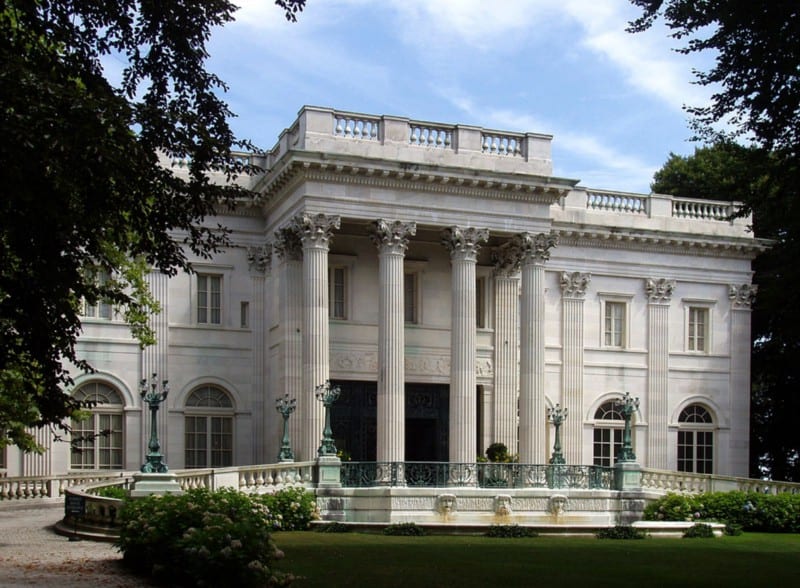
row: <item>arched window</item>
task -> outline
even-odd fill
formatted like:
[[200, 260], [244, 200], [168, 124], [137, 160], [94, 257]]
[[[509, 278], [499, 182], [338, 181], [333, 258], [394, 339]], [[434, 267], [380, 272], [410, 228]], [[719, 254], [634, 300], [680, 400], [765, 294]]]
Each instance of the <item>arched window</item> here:
[[700, 473], [713, 473], [713, 431], [714, 425], [712, 416], [708, 410], [699, 404], [692, 404], [683, 409], [679, 416], [679, 420], [677, 455], [677, 471]]
[[77, 400], [97, 403], [90, 410], [90, 417], [84, 420], [71, 419], [72, 435], [72, 445], [71, 468], [76, 469], [123, 469], [123, 401], [118, 391], [102, 382], [91, 382], [80, 387], [72, 395]]
[[222, 389], [209, 385], [195, 389], [187, 399], [185, 413], [185, 468], [224, 467], [233, 465], [233, 435], [234, 405], [229, 395]]
[[617, 455], [622, 446], [622, 441], [624, 425], [624, 419], [617, 404], [612, 400], [601, 405], [597, 410], [594, 416], [596, 421], [602, 421], [595, 424], [593, 435], [593, 464], [601, 466], [611, 466], [615, 463]]

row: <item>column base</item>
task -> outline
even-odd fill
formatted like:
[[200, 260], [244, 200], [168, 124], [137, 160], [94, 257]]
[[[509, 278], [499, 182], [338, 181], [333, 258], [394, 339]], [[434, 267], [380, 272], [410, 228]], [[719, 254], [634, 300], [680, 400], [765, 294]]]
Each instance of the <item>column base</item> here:
[[317, 458], [318, 479], [317, 484], [318, 488], [341, 488], [341, 459], [335, 456], [322, 456]]
[[137, 473], [133, 475], [134, 480], [133, 487], [130, 492], [131, 498], [138, 498], [152, 495], [177, 494], [182, 494], [183, 490], [178, 482], [175, 473]]
[[632, 491], [641, 490], [641, 465], [636, 462], [618, 462], [615, 466], [615, 485], [617, 490], [624, 491]]

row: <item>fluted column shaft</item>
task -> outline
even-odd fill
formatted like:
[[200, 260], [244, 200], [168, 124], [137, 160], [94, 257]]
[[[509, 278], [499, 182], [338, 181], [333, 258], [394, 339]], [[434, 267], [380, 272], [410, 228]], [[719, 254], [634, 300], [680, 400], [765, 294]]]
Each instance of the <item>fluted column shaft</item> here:
[[252, 350], [253, 354], [251, 388], [253, 396], [253, 411], [254, 415], [252, 428], [254, 442], [252, 459], [254, 463], [266, 463], [274, 458], [274, 452], [268, 452], [267, 448], [275, 444], [270, 434], [273, 427], [268, 425], [274, 421], [272, 404], [267, 396], [268, 386], [266, 382], [267, 367], [268, 331], [265, 327], [268, 323], [266, 301], [267, 281], [271, 272], [272, 244], [266, 244], [260, 247], [248, 248], [247, 255], [252, 283], [252, 301], [248, 320], [252, 338]]
[[450, 251], [452, 274], [451, 347], [451, 378], [449, 417], [449, 461], [456, 463], [471, 463], [475, 461], [477, 444], [476, 377], [476, 342], [477, 338], [476, 317], [476, 266], [479, 244], [488, 238], [488, 230], [482, 229], [451, 227], [445, 231], [443, 242]]
[[730, 471], [714, 471], [718, 474], [747, 477], [749, 469], [748, 457], [749, 453], [750, 422], [749, 418], [750, 406], [751, 350], [750, 346], [751, 328], [751, 310], [758, 288], [755, 284], [743, 284], [739, 286], [733, 285], [729, 286], [729, 296], [731, 303], [730, 339], [731, 343], [730, 356], [730, 400], [729, 413], [731, 421], [729, 446], [730, 464]]
[[667, 425], [668, 421], [669, 363], [669, 306], [675, 285], [675, 280], [657, 279], [648, 279], [645, 283], [645, 288], [648, 298], [648, 382], [647, 409], [648, 428], [647, 457], [646, 467], [669, 470], [667, 455], [668, 434]]
[[377, 421], [377, 442], [376, 453], [378, 462], [405, 462], [405, 385], [404, 362], [404, 269], [403, 262], [409, 236], [415, 234], [417, 226], [413, 223], [390, 222], [381, 219], [375, 222], [371, 236], [379, 251], [379, 289], [378, 360]]
[[332, 230], [339, 227], [340, 218], [321, 214], [313, 215], [305, 213], [295, 218], [293, 222], [301, 236], [303, 251], [303, 388], [301, 396], [305, 410], [300, 419], [303, 427], [299, 460], [316, 458], [324, 426], [324, 407], [315, 397], [315, 388], [329, 380], [330, 363], [328, 277], [328, 253]]
[[569, 418], [565, 419], [562, 428], [564, 453], [567, 464], [584, 464], [582, 455], [583, 447], [583, 404], [584, 388], [583, 383], [584, 361], [584, 296], [590, 280], [588, 274], [577, 272], [571, 273], [563, 272], [561, 277], [562, 301], [562, 404], [568, 410]]
[[515, 236], [514, 243], [519, 253], [521, 269], [521, 303], [520, 314], [521, 326], [520, 343], [519, 456], [522, 463], [545, 463], [547, 459], [546, 432], [545, 361], [545, 331], [544, 300], [545, 278], [544, 262], [549, 258], [549, 251], [557, 242], [555, 237], [544, 234], [533, 235], [527, 233]]
[[495, 356], [495, 388], [493, 412], [494, 433], [491, 441], [505, 444], [511, 453], [518, 453], [518, 406], [517, 402], [519, 379], [518, 367], [519, 355], [519, 296], [520, 280], [512, 261], [502, 251], [496, 253], [494, 279], [495, 288], [494, 325], [495, 338], [494, 342]]

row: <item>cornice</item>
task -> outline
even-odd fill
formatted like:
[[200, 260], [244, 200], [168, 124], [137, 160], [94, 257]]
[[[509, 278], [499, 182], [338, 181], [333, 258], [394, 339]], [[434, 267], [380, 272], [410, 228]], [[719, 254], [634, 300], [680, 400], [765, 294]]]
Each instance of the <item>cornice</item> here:
[[256, 185], [257, 199], [264, 206], [302, 181], [314, 181], [436, 193], [444, 193], [481, 199], [514, 200], [551, 205], [567, 194], [576, 182], [572, 180], [539, 176], [526, 176], [481, 170], [479, 175], [468, 169], [358, 158], [348, 159], [340, 157], [336, 160], [326, 159], [327, 155], [304, 152], [295, 152], [278, 167], [274, 168]]
[[607, 249], [617, 249], [634, 250], [649, 253], [667, 253], [676, 254], [685, 253], [687, 249], [691, 249], [693, 254], [714, 257], [739, 257], [751, 259], [769, 248], [768, 242], [757, 239], [739, 239], [720, 236], [704, 235], [673, 234], [658, 232], [638, 232], [627, 230], [623, 231], [609, 227], [571, 227], [562, 225], [553, 227], [551, 232], [559, 237], [559, 246], [593, 247]]

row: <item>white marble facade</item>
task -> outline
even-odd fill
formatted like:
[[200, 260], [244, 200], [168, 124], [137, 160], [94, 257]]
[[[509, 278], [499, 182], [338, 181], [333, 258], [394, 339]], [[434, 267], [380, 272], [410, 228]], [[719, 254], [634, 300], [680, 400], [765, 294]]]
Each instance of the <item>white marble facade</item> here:
[[[492, 442], [503, 442], [526, 463], [545, 463], [551, 454], [553, 432], [545, 411], [558, 403], [569, 410], [562, 437], [567, 463], [592, 464], [598, 450], [595, 428], [621, 424], [597, 419], [600, 408], [627, 392], [641, 400], [634, 422], [634, 450], [644, 467], [678, 469], [680, 443], [709, 445], [700, 467], [681, 450], [682, 468], [709, 467], [716, 474], [746, 475], [748, 459], [750, 306], [756, 289], [751, 283], [751, 261], [764, 247], [748, 229], [748, 219], [729, 220], [730, 204], [587, 189], [572, 179], [553, 177], [549, 135], [505, 132], [305, 107], [266, 157], [254, 159], [267, 171], [250, 183], [257, 199], [208, 222], [230, 226], [232, 246], [211, 260], [196, 260], [196, 275], [152, 276], [151, 285], [165, 310], [153, 320], [159, 344], [142, 352], [116, 317], [87, 317], [80, 350], [98, 372], [76, 377], [77, 387], [100, 383], [118, 394], [118, 447], [85, 463], [137, 470], [144, 458], [146, 419], [138, 391], [140, 379], [153, 373], [169, 379], [171, 392], [161, 416], [162, 446], [169, 467], [276, 462], [283, 425], [274, 402], [286, 394], [298, 401], [289, 429], [297, 461], [315, 458], [325, 415], [313, 389], [328, 379], [375, 399], [361, 403], [359, 422], [344, 414], [333, 422], [340, 427], [359, 426], [361, 432], [334, 430], [334, 435], [373, 460], [440, 459], [470, 462]], [[54, 474], [74, 470], [67, 444], [45, 442], [52, 447], [43, 457], [6, 456], [6, 474]], [[412, 388], [429, 402], [431, 390], [444, 390], [444, 407], [409, 405]], [[166, 162], [182, 174], [179, 162]], [[222, 390], [223, 402], [211, 399]]]

